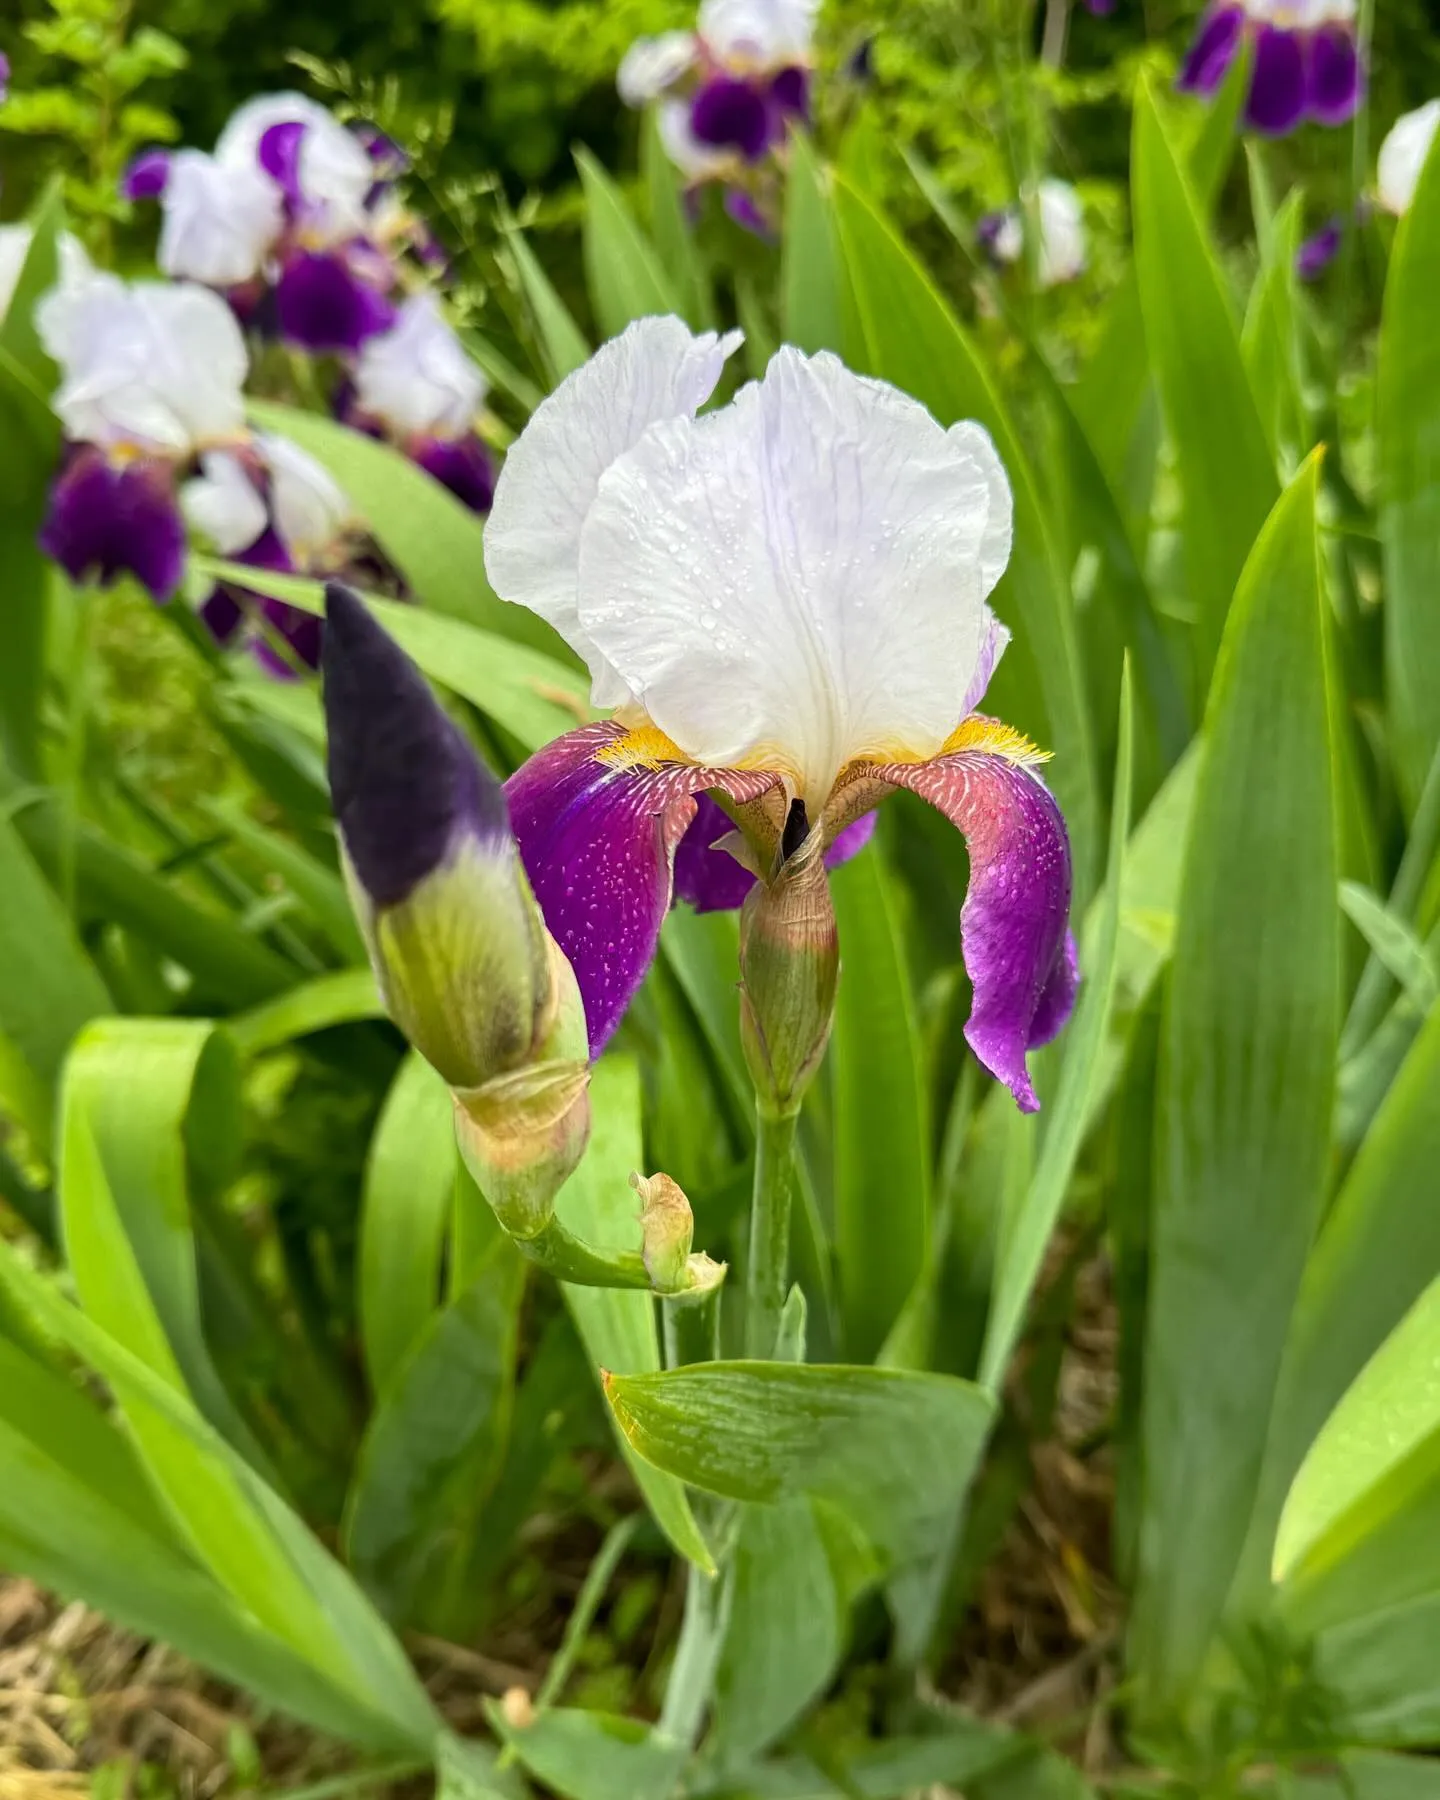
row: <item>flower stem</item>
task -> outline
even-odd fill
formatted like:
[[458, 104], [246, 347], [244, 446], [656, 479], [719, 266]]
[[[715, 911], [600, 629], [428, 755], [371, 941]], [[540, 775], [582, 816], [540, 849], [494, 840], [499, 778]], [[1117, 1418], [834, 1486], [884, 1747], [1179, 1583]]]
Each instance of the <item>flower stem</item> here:
[[762, 1106], [757, 1112], [757, 1148], [750, 1231], [745, 1328], [745, 1352], [748, 1357], [768, 1359], [774, 1356], [777, 1331], [787, 1288], [790, 1222], [797, 1181], [795, 1148], [797, 1112], [773, 1113]]

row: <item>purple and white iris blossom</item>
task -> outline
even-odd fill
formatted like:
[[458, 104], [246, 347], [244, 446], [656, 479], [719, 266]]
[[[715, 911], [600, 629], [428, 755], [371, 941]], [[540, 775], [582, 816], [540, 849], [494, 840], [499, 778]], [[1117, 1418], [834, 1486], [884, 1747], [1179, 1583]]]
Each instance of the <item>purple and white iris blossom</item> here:
[[443, 484], [474, 512], [489, 510], [495, 477], [490, 457], [475, 427], [487, 393], [486, 380], [446, 321], [433, 294], [419, 293], [402, 303], [392, 329], [369, 340], [357, 357], [344, 415], [350, 423], [384, 437]]
[[746, 228], [763, 233], [771, 229], [761, 178], [763, 167], [784, 144], [790, 122], [808, 120], [813, 28], [819, 0], [702, 0], [695, 32], [672, 32], [636, 41], [624, 57], [616, 79], [620, 97], [631, 108], [658, 103], [658, 128], [666, 151], [692, 189], [713, 181], [725, 184], [727, 211]]
[[1377, 200], [1384, 209], [1397, 217], [1405, 214], [1412, 204], [1417, 186], [1440, 124], [1440, 99], [1432, 99], [1419, 108], [1401, 116], [1390, 129], [1380, 148], [1377, 165]]
[[[1087, 250], [1083, 205], [1074, 187], [1057, 179], [1041, 180], [1036, 191], [1036, 214], [1039, 236], [1035, 278], [1040, 289], [1048, 289], [1076, 279], [1086, 268]], [[1020, 207], [1013, 206], [982, 218], [976, 232], [982, 249], [997, 264], [1009, 266], [1020, 262], [1024, 253], [1024, 216]]]
[[258, 315], [263, 301], [282, 340], [314, 353], [351, 353], [393, 324], [402, 257], [408, 249], [423, 255], [430, 237], [394, 194], [392, 179], [402, 160], [380, 134], [352, 132], [322, 106], [298, 93], [259, 96], [236, 110], [213, 150], [146, 151], [131, 165], [123, 185], [127, 198], [159, 200], [163, 214], [158, 260], [163, 273], [223, 291], [245, 320]]
[[[192, 283], [128, 285], [113, 275], [80, 271], [46, 295], [35, 312], [41, 339], [62, 372], [53, 406], [65, 430], [66, 451], [41, 534], [42, 547], [74, 578], [108, 585], [124, 572], [135, 576], [159, 604], [170, 600], [180, 583], [188, 532], [225, 558], [280, 571], [322, 568], [330, 547], [350, 522], [350, 509], [328, 474], [293, 444], [246, 428], [243, 393], [249, 358], [236, 318], [218, 294]], [[318, 621], [269, 601], [255, 603], [303, 662], [318, 659]], [[221, 588], [203, 610], [206, 622], [223, 642], [239, 627], [247, 605], [243, 597]], [[292, 660], [260, 646], [266, 665], [288, 670]]]
[[728, 405], [700, 419], [736, 340], [694, 335], [676, 318], [647, 318], [606, 345], [540, 406], [505, 460], [485, 538], [486, 569], [497, 593], [544, 616], [589, 665], [594, 703], [615, 716], [566, 734], [533, 757], [506, 785], [511, 824], [548, 929], [572, 964], [584, 1001], [592, 1055], [608, 1041], [652, 960], [682, 855], [694, 898], [702, 898], [713, 869], [728, 904], [779, 881], [792, 859], [857, 848], [854, 831], [895, 788], [911, 789], [946, 815], [968, 838], [972, 881], [961, 915], [963, 956], [975, 990], [968, 1042], [1026, 1111], [1038, 1105], [1024, 1059], [1061, 1029], [1072, 1008], [1078, 973], [1068, 921], [1072, 873], [1065, 821], [1038, 773], [1044, 755], [1014, 730], [975, 712], [1009, 635], [986, 604], [1010, 557], [1012, 498], [1006, 474], [985, 431], [971, 422], [943, 430], [917, 401], [822, 354], [810, 359], [788, 346]]
[[1176, 83], [1181, 91], [1209, 97], [1219, 89], [1237, 56], [1248, 43], [1251, 61], [1243, 121], [1248, 128], [1271, 137], [1284, 135], [1307, 121], [1329, 126], [1346, 123], [1357, 110], [1365, 79], [1357, 33], [1357, 0], [1217, 0], [1203, 16]]

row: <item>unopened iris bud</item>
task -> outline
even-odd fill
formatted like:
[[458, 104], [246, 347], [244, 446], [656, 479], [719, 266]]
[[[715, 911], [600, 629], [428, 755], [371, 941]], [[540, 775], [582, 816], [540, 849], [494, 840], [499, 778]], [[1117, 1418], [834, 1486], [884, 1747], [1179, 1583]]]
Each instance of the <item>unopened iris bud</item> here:
[[838, 935], [819, 834], [809, 832], [803, 804], [793, 802], [773, 876], [768, 882], [758, 882], [746, 900], [741, 916], [742, 1038], [747, 1061], [763, 1106], [780, 1115], [794, 1113], [823, 1057], [833, 1020], [839, 963]]
[[659, 1294], [673, 1298], [684, 1296], [699, 1297], [712, 1291], [723, 1280], [727, 1265], [716, 1263], [704, 1253], [692, 1254], [694, 1219], [688, 1198], [674, 1180], [661, 1172], [648, 1178], [636, 1172], [631, 1175], [631, 1185], [641, 1200], [642, 1257], [653, 1288]]
[[323, 663], [331, 787], [351, 893], [386, 1007], [404, 1033], [454, 1090], [461, 1150], [502, 1224], [520, 1236], [533, 1236], [548, 1220], [555, 1192], [577, 1164], [588, 1137], [588, 1054], [583, 1004], [569, 963], [547, 932], [512, 834], [504, 790], [436, 700], [422, 675], [349, 589], [329, 584]]
[[406, 1035], [452, 1087], [471, 1089], [528, 1061], [553, 1020], [556, 987], [549, 940], [513, 840], [503, 789], [437, 702], [422, 675], [352, 592], [333, 582], [327, 589], [327, 626], [323, 662], [331, 787], [352, 895], [386, 1005]]

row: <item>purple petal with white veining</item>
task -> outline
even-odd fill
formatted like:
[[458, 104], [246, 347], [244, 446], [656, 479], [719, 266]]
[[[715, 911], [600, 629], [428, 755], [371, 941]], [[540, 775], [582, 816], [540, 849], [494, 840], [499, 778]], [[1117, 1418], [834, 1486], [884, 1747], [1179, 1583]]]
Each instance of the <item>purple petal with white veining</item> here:
[[572, 964], [583, 996], [592, 1056], [597, 1056], [614, 1032], [651, 963], [672, 894], [672, 867], [676, 850], [697, 810], [695, 792], [719, 786], [743, 802], [767, 791], [778, 778], [763, 772], [706, 769], [675, 763], [616, 769], [599, 760], [599, 753], [625, 736], [623, 728], [607, 723], [579, 727], [538, 752], [505, 784], [512, 825], [529, 879], [548, 928]]
[[172, 466], [158, 459], [140, 458], [121, 466], [111, 464], [100, 449], [86, 446], [74, 452], [52, 489], [48, 513], [38, 538], [42, 549], [59, 563], [74, 580], [93, 580], [106, 587], [124, 573], [132, 573], [159, 604], [169, 601], [179, 584], [184, 563], [185, 529], [175, 496]]
[[988, 750], [966, 749], [919, 764], [876, 765], [871, 772], [882, 781], [911, 790], [937, 807], [966, 837], [971, 869], [969, 889], [961, 911], [962, 952], [975, 995], [964, 1035], [982, 1064], [1009, 1088], [1022, 1112], [1039, 1109], [1026, 1065], [1026, 1051], [1051, 1039], [1070, 1016], [1077, 978], [1067, 926], [1071, 892], [1071, 861], [1068, 833], [1056, 802], [1034, 772]]
[[1208, 13], [1202, 20], [1184, 61], [1176, 84], [1179, 91], [1207, 97], [1213, 95], [1223, 81], [1241, 45], [1245, 16], [1243, 8], [1235, 5], [1221, 5]]
[[772, 129], [771, 111], [765, 95], [743, 79], [720, 75], [705, 83], [696, 93], [691, 105], [690, 122], [692, 133], [700, 142], [719, 148], [734, 148], [748, 160], [757, 160], [769, 146]]
[[337, 582], [326, 585], [327, 626], [323, 657], [323, 694], [328, 732], [328, 768], [335, 813], [352, 869], [375, 907], [399, 904], [444, 861], [460, 833], [492, 840], [508, 835], [509, 826], [502, 788], [437, 701], [420, 671], [380, 626], [357, 595]]
[[411, 458], [422, 467], [474, 512], [487, 513], [493, 500], [495, 473], [488, 451], [476, 434], [459, 439], [422, 438], [412, 441], [408, 447]]
[[1253, 65], [1244, 118], [1247, 127], [1267, 136], [1284, 136], [1305, 118], [1309, 98], [1305, 48], [1299, 34], [1266, 24], [1254, 33]]
[[130, 162], [121, 178], [120, 191], [123, 198], [133, 201], [158, 199], [163, 195], [169, 180], [172, 153], [159, 148], [149, 148], [138, 153]]
[[304, 252], [292, 255], [285, 264], [275, 294], [279, 334], [284, 341], [317, 354], [357, 351], [369, 338], [391, 327], [396, 311], [385, 295], [355, 275], [343, 253]]
[[1307, 49], [1307, 65], [1309, 89], [1309, 116], [1317, 122], [1329, 126], [1342, 125], [1353, 117], [1358, 107], [1363, 89], [1363, 67], [1353, 32], [1342, 25], [1325, 25], [1311, 32]]
[[302, 144], [309, 127], [304, 120], [285, 120], [270, 126], [261, 136], [257, 149], [257, 160], [261, 168], [279, 187], [288, 205], [292, 210], [301, 204], [303, 197], [300, 182], [300, 161]]

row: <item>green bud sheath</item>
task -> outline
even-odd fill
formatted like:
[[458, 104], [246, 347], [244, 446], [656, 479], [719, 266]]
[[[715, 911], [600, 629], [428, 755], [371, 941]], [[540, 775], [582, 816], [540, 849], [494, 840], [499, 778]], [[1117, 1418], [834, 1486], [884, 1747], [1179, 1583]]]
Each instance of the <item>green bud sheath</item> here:
[[762, 1107], [776, 1116], [794, 1113], [824, 1054], [833, 1019], [839, 965], [838, 934], [818, 832], [782, 863], [770, 882], [758, 882], [746, 900], [741, 917], [741, 1018], [743, 1047]]

